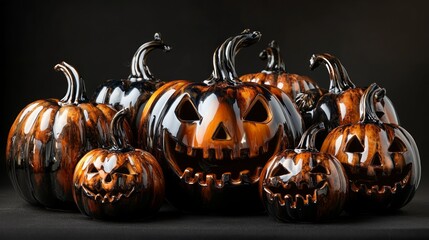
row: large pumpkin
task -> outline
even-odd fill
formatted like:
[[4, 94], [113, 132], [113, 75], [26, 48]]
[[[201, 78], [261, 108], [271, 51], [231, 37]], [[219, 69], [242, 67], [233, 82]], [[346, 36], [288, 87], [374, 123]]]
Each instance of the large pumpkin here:
[[156, 49], [160, 49], [166, 52], [170, 51], [171, 47], [163, 42], [159, 33], [155, 33], [154, 40], [145, 43], [139, 47], [135, 53], [131, 63], [131, 75], [126, 79], [115, 80], [117, 79], [109, 80], [97, 87], [92, 98], [94, 102], [108, 104], [119, 110], [125, 108], [129, 108], [131, 113], [130, 122], [134, 132], [136, 129], [136, 119], [139, 115], [138, 110], [142, 105], [144, 105], [154, 91], [164, 84], [164, 82], [158, 79], [151, 73], [147, 64], [147, 57], [150, 52]]
[[54, 99], [39, 100], [29, 104], [18, 115], [9, 132], [6, 154], [7, 169], [14, 187], [25, 200], [33, 204], [37, 204], [52, 208], [74, 208], [72, 193], [72, 180], [74, 168], [80, 158], [88, 151], [94, 148], [102, 147], [108, 143], [109, 123], [116, 111], [112, 108], [103, 104], [95, 105], [89, 102], [86, 96], [84, 82], [72, 66], [64, 62], [55, 66], [55, 70], [64, 72], [67, 79], [69, 88], [64, 98], [60, 100]]
[[[359, 102], [365, 89], [357, 87], [351, 80], [346, 70], [339, 60], [335, 56], [325, 53], [323, 54], [314, 54], [310, 60], [310, 68], [313, 70], [322, 64], [324, 64], [328, 70], [330, 81], [328, 92], [324, 94], [319, 98], [320, 94], [312, 90], [297, 95], [296, 102], [303, 115], [307, 127], [319, 122], [324, 122], [328, 132], [337, 126], [359, 122]], [[386, 97], [376, 105], [376, 112], [382, 121], [388, 123], [399, 123], [398, 117], [391, 101]]]
[[93, 218], [106, 219], [122, 219], [145, 218], [153, 216], [159, 209], [164, 200], [164, 180], [161, 168], [155, 158], [149, 153], [140, 149], [133, 148], [124, 137], [123, 120], [130, 113], [127, 108], [121, 110], [116, 114], [111, 123], [111, 145], [107, 147], [94, 149], [84, 155], [75, 168], [73, 182], [73, 196], [77, 206], [81, 212]]
[[358, 123], [340, 126], [330, 132], [323, 143], [321, 151], [335, 155], [344, 166], [350, 182], [350, 198], [346, 207], [350, 211], [367, 210], [365, 211], [396, 209], [403, 207], [411, 200], [419, 184], [421, 174], [419, 153], [415, 142], [410, 134], [403, 128], [395, 124], [383, 123], [377, 115], [374, 104], [384, 98], [385, 90], [380, 88], [373, 83], [365, 92], [360, 102], [361, 115]]
[[348, 182], [343, 168], [341, 164], [333, 155], [318, 151], [315, 146], [316, 134], [325, 127], [322, 122], [313, 126], [306, 130], [303, 135], [300, 144], [294, 149], [289, 149], [281, 152], [274, 156], [266, 165], [261, 173], [260, 186], [260, 192], [262, 200], [270, 216], [280, 221], [323, 221], [331, 219], [337, 216], [342, 212], [344, 204], [346, 200], [348, 189]]
[[144, 146], [161, 161], [166, 179], [166, 197], [173, 205], [183, 210], [198, 211], [245, 211], [249, 212], [262, 210], [257, 189], [260, 171], [268, 159], [283, 147], [294, 147], [302, 134], [302, 119], [287, 95], [279, 90], [280, 100], [264, 86], [258, 84], [241, 82], [238, 78], [235, 69], [235, 56], [241, 48], [256, 43], [260, 39], [261, 33], [247, 31], [226, 40], [215, 52], [213, 58], [214, 70], [209, 80], [201, 82], [174, 81], [164, 85], [150, 98], [144, 110], [138, 131], [140, 146]]
[[278, 87], [282, 90], [294, 101], [298, 94], [310, 90], [312, 90], [320, 95], [322, 94], [322, 91], [316, 83], [310, 77], [286, 72], [286, 68], [280, 52], [280, 48], [277, 42], [273, 40], [273, 41], [269, 43], [268, 47], [260, 53], [259, 57], [263, 60], [267, 60], [267, 68], [259, 73], [247, 74], [240, 77], [243, 82], [253, 82], [261, 84], [269, 85]]

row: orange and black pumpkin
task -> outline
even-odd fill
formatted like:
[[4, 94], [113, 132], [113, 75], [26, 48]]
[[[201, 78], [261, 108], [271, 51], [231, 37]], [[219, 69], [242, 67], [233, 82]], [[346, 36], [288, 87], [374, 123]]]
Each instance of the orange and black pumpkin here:
[[151, 217], [157, 212], [164, 200], [164, 180], [162, 171], [160, 166], [154, 157], [149, 152], [134, 148], [124, 138], [123, 120], [129, 113], [129, 109], [123, 109], [116, 114], [111, 123], [111, 129], [110, 134], [112, 145], [109, 147], [93, 149], [84, 156], [78, 163], [74, 171], [73, 186], [73, 196], [76, 204], [81, 212], [93, 218], [102, 219], [131, 219]]
[[269, 214], [277, 220], [282, 221], [323, 221], [331, 219], [339, 215], [342, 211], [347, 198], [348, 184], [347, 178], [344, 170], [341, 164], [333, 155], [318, 151], [315, 146], [315, 142], [316, 134], [324, 128], [324, 124], [320, 123], [309, 128], [303, 135], [300, 143], [297, 148], [283, 151], [273, 157], [266, 165], [261, 173], [260, 186], [259, 188], [262, 200]]
[[361, 115], [358, 123], [340, 126], [329, 133], [322, 145], [321, 151], [335, 155], [345, 168], [350, 184], [349, 198], [346, 209], [350, 211], [367, 210], [384, 210], [401, 208], [411, 200], [419, 184], [421, 174], [419, 153], [415, 142], [410, 134], [403, 128], [395, 124], [383, 123], [377, 115], [375, 104], [383, 99], [386, 90], [379, 88], [376, 84], [372, 84], [365, 92], [360, 102]]
[[[310, 68], [313, 70], [324, 63], [329, 73], [330, 83], [328, 91], [319, 98], [319, 93], [310, 90], [306, 92], [298, 94], [296, 101], [297, 105], [301, 112], [307, 126], [323, 121], [328, 132], [337, 126], [352, 123], [358, 123], [360, 114], [359, 111], [359, 102], [365, 89], [357, 87], [350, 79], [346, 70], [339, 60], [330, 54], [325, 53], [323, 54], [314, 54], [310, 60]], [[378, 103], [376, 112], [382, 121], [388, 123], [399, 123], [394, 107], [390, 100], [387, 97]]]
[[250, 212], [259, 211], [263, 208], [258, 196], [258, 182], [260, 172], [268, 159], [284, 147], [294, 147], [301, 137], [303, 121], [286, 93], [280, 93], [283, 98], [279, 100], [267, 87], [258, 84], [240, 82], [235, 70], [235, 55], [243, 48], [259, 41], [261, 33], [246, 31], [228, 39], [215, 51], [213, 58], [214, 70], [209, 80], [202, 82], [175, 81], [167, 83], [150, 98], [144, 110], [138, 131], [140, 146], [144, 146], [161, 161], [166, 179], [166, 195], [168, 200], [179, 209], [191, 211], [243, 211]]
[[73, 67], [64, 62], [55, 66], [55, 70], [64, 72], [68, 82], [68, 92], [62, 100], [53, 99], [39, 100], [29, 104], [18, 115], [9, 132], [6, 154], [7, 169], [14, 187], [27, 202], [51, 208], [75, 208], [72, 195], [72, 181], [74, 168], [80, 158], [91, 149], [103, 146], [108, 143], [109, 122], [116, 112], [113, 108], [103, 104], [96, 105], [89, 102], [86, 96], [84, 82]]
[[280, 52], [280, 48], [277, 42], [273, 40], [273, 41], [269, 43], [268, 47], [260, 53], [259, 57], [263, 60], [267, 60], [267, 65], [266, 69], [259, 73], [249, 74], [244, 75], [239, 78], [244, 82], [253, 82], [261, 84], [269, 85], [277, 87], [284, 91], [290, 97], [292, 101], [295, 101], [296, 96], [300, 93], [310, 90], [312, 90], [320, 95], [322, 94], [322, 91], [316, 83], [310, 77], [286, 72], [286, 68]]
[[93, 101], [97, 103], [102, 103], [112, 105], [115, 109], [120, 110], [124, 108], [129, 108], [131, 113], [130, 120], [134, 133], [136, 129], [136, 119], [139, 115], [138, 110], [140, 106], [144, 105], [154, 91], [164, 84], [164, 82], [154, 77], [147, 65], [147, 57], [150, 52], [155, 49], [160, 49], [166, 52], [170, 51], [171, 47], [163, 42], [159, 33], [155, 33], [154, 40], [147, 42], [140, 46], [134, 55], [131, 64], [131, 74], [127, 79], [115, 80], [109, 80], [98, 87], [95, 91], [93, 97]]

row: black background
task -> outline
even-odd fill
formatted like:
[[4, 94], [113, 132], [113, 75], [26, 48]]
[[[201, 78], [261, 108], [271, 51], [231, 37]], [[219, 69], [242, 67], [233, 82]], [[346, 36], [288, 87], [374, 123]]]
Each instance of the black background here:
[[87, 91], [90, 96], [97, 85], [110, 78], [125, 78], [130, 74], [129, 64], [136, 49], [143, 43], [153, 39], [154, 32], [161, 32], [165, 42], [174, 47], [170, 53], [152, 52], [148, 65], [157, 77], [166, 81], [177, 79], [200, 81], [206, 79], [212, 71], [212, 53], [227, 38], [247, 28], [263, 32], [261, 42], [241, 51], [236, 60], [238, 74], [262, 71], [265, 63], [257, 58], [258, 54], [273, 38], [279, 42], [288, 71], [311, 76], [323, 87], [328, 87], [328, 75], [324, 67], [312, 72], [308, 68], [310, 56], [314, 53], [328, 52], [338, 57], [346, 68], [352, 80], [358, 86], [367, 86], [374, 82], [385, 88], [399, 115], [402, 126], [412, 134], [418, 145], [422, 162], [422, 181], [417, 193], [429, 190], [429, 166], [426, 162], [428, 145], [429, 124], [427, 120], [429, 76], [428, 70], [429, 36], [429, 5], [426, 1], [208, 1], [47, 1], [1, 1], [2, 33], [1, 98], [0, 164], [1, 188], [9, 188], [10, 182], [5, 171], [4, 154], [8, 131], [19, 111], [32, 101], [53, 97], [62, 98], [67, 88], [64, 76], [54, 71], [52, 66], [64, 60], [76, 67], [86, 82]]

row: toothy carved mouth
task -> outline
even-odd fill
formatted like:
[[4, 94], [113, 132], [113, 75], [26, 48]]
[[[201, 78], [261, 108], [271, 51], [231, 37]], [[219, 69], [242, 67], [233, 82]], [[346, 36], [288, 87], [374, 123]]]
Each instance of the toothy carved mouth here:
[[391, 185], [385, 184], [384, 183], [378, 184], [374, 184], [374, 181], [367, 181], [367, 182], [360, 180], [354, 180], [356, 181], [350, 180], [350, 187], [352, 191], [357, 193], [361, 191], [367, 194], [368, 195], [377, 194], [381, 194], [390, 193], [395, 194], [399, 189], [403, 189], [409, 182], [411, 178], [411, 170], [410, 168], [405, 176], [405, 177], [396, 182]]
[[324, 180], [319, 182], [315, 188], [309, 188], [309, 184], [305, 183], [301, 183], [298, 187], [294, 182], [282, 183], [278, 183], [273, 186], [264, 186], [264, 190], [269, 198], [270, 201], [274, 201], [277, 200], [280, 205], [283, 206], [287, 205], [291, 208], [297, 208], [301, 207], [305, 205], [313, 204], [317, 203], [317, 199], [318, 195], [327, 195], [328, 187], [328, 181]]
[[270, 158], [279, 151], [281, 144], [281, 131], [279, 130], [275, 136], [263, 146], [259, 146], [259, 151], [256, 155], [248, 149], [241, 149], [237, 152], [234, 152], [230, 149], [211, 149], [193, 148], [180, 143], [172, 137], [169, 133], [165, 132], [166, 146], [166, 150], [165, 155], [170, 165], [178, 176], [187, 184], [197, 184], [204, 186], [214, 185], [218, 188], [222, 188], [226, 185], [230, 185], [253, 184], [259, 182], [259, 177], [263, 167]]
[[135, 189], [134, 187], [129, 191], [125, 194], [121, 193], [117, 193], [116, 195], [111, 193], [107, 193], [106, 191], [102, 189], [103, 190], [98, 191], [98, 193], [95, 193], [84, 186], [82, 184], [82, 188], [87, 196], [97, 201], [98, 200], [102, 202], [100, 203], [106, 203], [104, 202], [112, 203], [117, 201], [121, 199], [123, 196], [128, 197], [133, 193]]

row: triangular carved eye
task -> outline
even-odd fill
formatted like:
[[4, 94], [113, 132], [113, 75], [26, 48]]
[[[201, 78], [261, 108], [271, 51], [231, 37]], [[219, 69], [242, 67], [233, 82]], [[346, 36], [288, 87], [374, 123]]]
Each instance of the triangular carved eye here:
[[269, 112], [266, 105], [262, 102], [260, 98], [257, 98], [250, 107], [248, 111], [247, 111], [245, 115], [244, 120], [248, 121], [257, 122], [266, 122], [269, 117]]
[[189, 122], [197, 121], [201, 120], [201, 117], [196, 108], [192, 102], [188, 97], [185, 97], [180, 103], [177, 109], [176, 110], [176, 114], [178, 118], [182, 121]]
[[347, 152], [354, 153], [359, 152], [363, 152], [364, 150], [364, 148], [362, 144], [356, 136], [353, 136], [349, 141], [346, 146], [345, 151]]
[[289, 172], [286, 168], [279, 166], [279, 167], [276, 173], [274, 174], [277, 176], [281, 176], [290, 174], [290, 170]]
[[91, 164], [89, 167], [88, 171], [86, 172], [91, 173], [98, 173], [98, 171], [96, 167], [95, 168], [94, 164]]
[[129, 169], [124, 165], [121, 166], [115, 170], [116, 173], [123, 174], [130, 174]]
[[406, 146], [405, 145], [399, 138], [395, 137], [390, 146], [388, 149], [389, 152], [406, 152], [407, 150]]
[[321, 166], [322, 165], [317, 165], [317, 166], [313, 168], [310, 172], [313, 173], [317, 173], [326, 174], [328, 173], [325, 167]]

